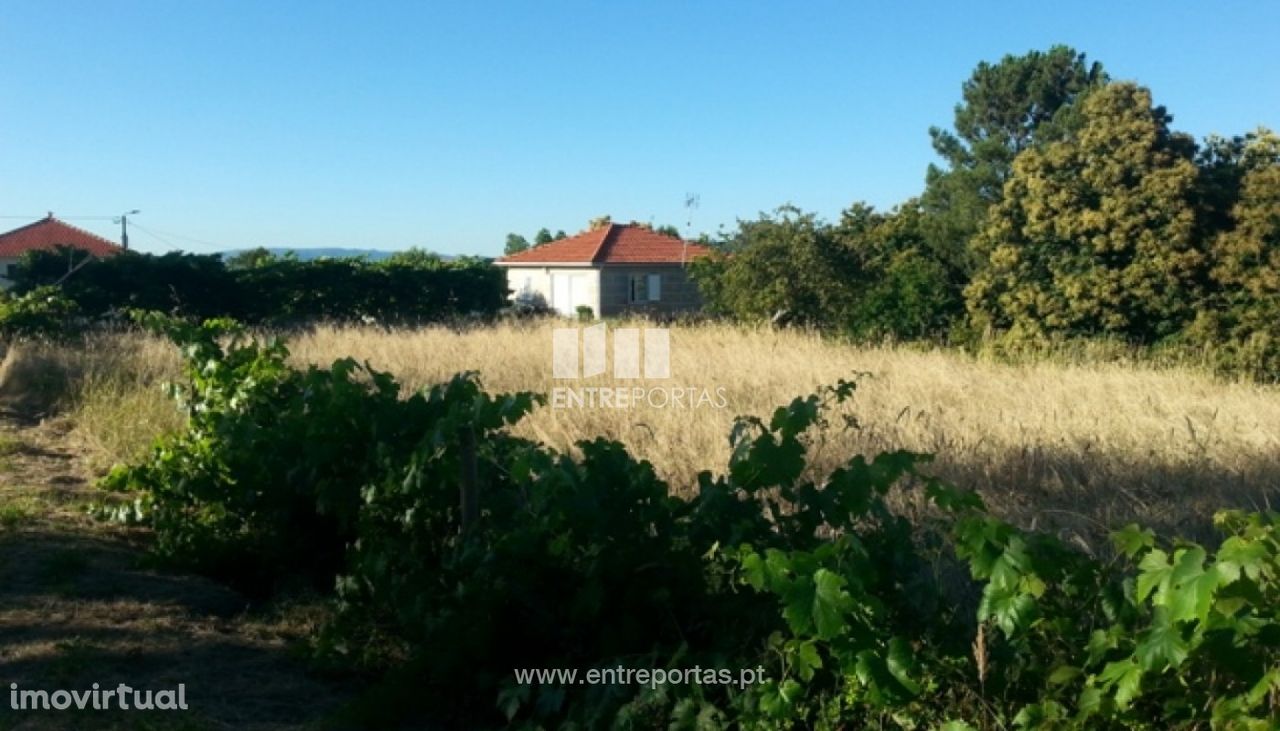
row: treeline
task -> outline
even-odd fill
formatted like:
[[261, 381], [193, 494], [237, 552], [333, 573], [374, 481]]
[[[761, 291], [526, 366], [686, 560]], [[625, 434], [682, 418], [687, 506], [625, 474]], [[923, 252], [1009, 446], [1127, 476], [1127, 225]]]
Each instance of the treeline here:
[[158, 255], [130, 252], [104, 259], [81, 262], [82, 252], [64, 251], [28, 253], [16, 274], [16, 295], [43, 292], [45, 287], [58, 283], [60, 297], [67, 299], [82, 316], [95, 317], [128, 309], [159, 311], [196, 318], [231, 317], [244, 323], [288, 325], [317, 320], [355, 321], [360, 320], [407, 324], [438, 321], [463, 316], [491, 316], [506, 304], [506, 283], [502, 272], [480, 258], [449, 260], [414, 249], [377, 262], [360, 259], [322, 259], [305, 262], [291, 256], [274, 256], [265, 250], [248, 251], [224, 261], [220, 255], [202, 255], [177, 252]]
[[923, 193], [886, 212], [855, 203], [833, 224], [791, 207], [745, 222], [716, 242], [727, 256], [700, 263], [694, 271], [713, 310], [746, 321], [771, 317], [863, 338], [931, 339], [955, 343], [1043, 344], [1070, 338], [1112, 338], [1135, 344], [1213, 349], [1223, 367], [1273, 381], [1280, 372], [1280, 138], [1264, 128], [1234, 137], [1196, 140], [1171, 128], [1172, 116], [1138, 83], [1113, 81], [1100, 65], [1062, 46], [979, 65], [964, 85], [951, 130], [930, 129], [934, 149], [944, 162], [929, 168]]

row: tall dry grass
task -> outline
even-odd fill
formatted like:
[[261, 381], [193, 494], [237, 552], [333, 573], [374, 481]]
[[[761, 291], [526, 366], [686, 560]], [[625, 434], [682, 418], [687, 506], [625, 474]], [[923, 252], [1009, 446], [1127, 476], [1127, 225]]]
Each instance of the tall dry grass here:
[[[517, 431], [564, 450], [580, 439], [602, 436], [622, 441], [638, 457], [649, 460], [677, 491], [689, 489], [698, 471], [723, 469], [729, 453], [728, 435], [735, 415], [765, 415], [794, 397], [860, 373], [858, 393], [849, 408], [862, 428], [828, 432], [815, 450], [815, 468], [825, 470], [855, 454], [902, 448], [936, 454], [931, 471], [956, 483], [979, 490], [997, 512], [1024, 525], [1074, 532], [1091, 544], [1108, 529], [1135, 520], [1171, 533], [1203, 537], [1212, 511], [1225, 506], [1269, 508], [1280, 473], [1280, 390], [1217, 380], [1197, 370], [1129, 364], [989, 363], [948, 351], [925, 351], [901, 347], [854, 347], [802, 332], [703, 325], [671, 329], [671, 380], [638, 385], [724, 388], [729, 408], [538, 408]], [[455, 331], [441, 327], [387, 332], [376, 328], [322, 327], [289, 340], [296, 362], [323, 364], [348, 355], [395, 374], [411, 389], [435, 383], [461, 370], [477, 370], [489, 390], [547, 392], [555, 385], [634, 386], [636, 381], [615, 382], [610, 374], [568, 384], [551, 378], [550, 322]], [[175, 427], [159, 413], [169, 407], [154, 382], [175, 373], [173, 349], [148, 338], [129, 336], [123, 342], [103, 343], [78, 357], [95, 362], [72, 401], [79, 434], [112, 459], [131, 455], [157, 431]]]
[[[737, 414], [765, 415], [795, 396], [862, 372], [852, 410], [862, 428], [827, 434], [814, 463], [822, 471], [855, 454], [905, 448], [937, 455], [931, 469], [938, 475], [981, 492], [997, 511], [1028, 526], [1066, 528], [1092, 537], [1133, 519], [1177, 533], [1201, 534], [1214, 510], [1224, 506], [1269, 507], [1280, 473], [1280, 390], [1217, 380], [1200, 371], [1123, 364], [984, 363], [950, 351], [886, 347], [854, 347], [801, 332], [705, 325], [672, 329], [672, 384], [726, 389], [728, 409], [539, 409], [519, 430], [559, 448], [598, 434], [624, 442], [636, 456], [649, 460], [678, 489], [693, 485], [697, 471], [723, 467], [730, 451], [727, 436]], [[320, 329], [293, 342], [295, 358], [320, 363], [342, 354], [355, 354], [417, 386], [435, 382], [461, 369], [476, 369], [491, 389], [547, 392], [552, 387], [549, 325], [454, 332], [442, 328], [390, 333], [366, 329]], [[581, 382], [585, 385], [621, 385], [608, 374]]]
[[158, 436], [181, 428], [183, 418], [162, 391], [163, 384], [180, 376], [180, 360], [174, 347], [161, 339], [136, 333], [92, 337], [71, 345], [40, 342], [17, 342], [6, 347], [0, 361], [0, 406], [32, 415], [72, 418], [75, 438], [89, 455], [91, 464], [101, 469], [116, 463], [140, 459]]

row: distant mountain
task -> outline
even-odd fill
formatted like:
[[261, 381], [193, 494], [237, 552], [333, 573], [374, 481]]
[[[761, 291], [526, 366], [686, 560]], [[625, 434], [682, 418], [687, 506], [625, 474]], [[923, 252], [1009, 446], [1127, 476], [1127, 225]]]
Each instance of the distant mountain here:
[[[307, 261], [324, 258], [357, 258], [364, 257], [372, 261], [382, 261], [399, 252], [386, 250], [332, 247], [300, 248], [283, 247], [266, 247], [274, 256], [281, 256], [291, 252], [301, 261]], [[245, 248], [220, 252], [225, 259], [247, 251]], [[438, 254], [442, 260], [448, 261], [454, 259], [453, 255]]]

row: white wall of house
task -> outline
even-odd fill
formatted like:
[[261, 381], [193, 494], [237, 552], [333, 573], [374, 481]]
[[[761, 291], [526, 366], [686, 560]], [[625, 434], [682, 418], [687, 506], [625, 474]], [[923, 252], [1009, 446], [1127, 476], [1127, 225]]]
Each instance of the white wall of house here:
[[600, 313], [600, 270], [590, 267], [513, 267], [506, 267], [508, 287], [512, 290], [512, 298], [516, 300], [523, 292], [534, 292], [542, 295], [547, 304], [560, 313], [569, 316], [576, 315], [577, 307], [583, 305], [588, 306], [597, 317]]
[[0, 257], [0, 289], [6, 289], [12, 286], [13, 283], [9, 277], [10, 267], [18, 264], [20, 258], [14, 257]]

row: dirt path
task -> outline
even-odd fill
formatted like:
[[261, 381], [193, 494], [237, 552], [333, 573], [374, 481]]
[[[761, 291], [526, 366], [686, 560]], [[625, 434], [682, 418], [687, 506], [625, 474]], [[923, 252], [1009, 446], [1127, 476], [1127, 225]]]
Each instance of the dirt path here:
[[[0, 731], [23, 729], [315, 729], [340, 701], [342, 687], [307, 675], [295, 648], [311, 629], [318, 614], [314, 607], [292, 606], [266, 613], [247, 611], [247, 602], [233, 591], [199, 577], [164, 573], [143, 567], [145, 533], [99, 522], [86, 515], [87, 506], [98, 497], [83, 460], [68, 448], [64, 425], [32, 422], [0, 410]], [[27, 711], [11, 709], [11, 682], [23, 689], [68, 690], [109, 689], [123, 682], [136, 689], [165, 690], [184, 684], [189, 711]]]

